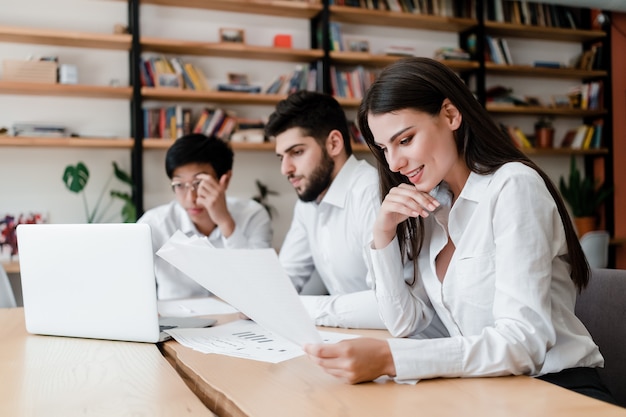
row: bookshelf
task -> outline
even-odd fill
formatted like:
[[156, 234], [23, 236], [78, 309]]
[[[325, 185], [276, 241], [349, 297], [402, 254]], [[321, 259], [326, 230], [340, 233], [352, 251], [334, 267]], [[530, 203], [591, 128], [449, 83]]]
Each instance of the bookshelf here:
[[[19, 27], [0, 25], [0, 42], [46, 45], [125, 51], [131, 51], [131, 35], [125, 34], [111, 34], [52, 29], [44, 29], [29, 27]], [[0, 80], [0, 95], [18, 95], [104, 99], [117, 99], [130, 100], [132, 95], [132, 87], [76, 84], [74, 85], [37, 83], [33, 82], [17, 82]], [[118, 139], [86, 138], [74, 138], [18, 137], [0, 136], [0, 146], [35, 147], [67, 147], [96, 148], [130, 148], [133, 140], [129, 137]]]
[[[584, 174], [612, 184], [612, 126], [611, 95], [610, 56], [610, 35], [603, 30], [591, 27], [591, 10], [583, 8], [572, 8], [570, 14], [578, 13], [576, 28], [548, 26], [546, 15], [545, 27], [535, 10], [542, 8], [544, 12], [553, 6], [535, 4], [525, 23], [516, 21], [520, 16], [507, 15], [506, 8], [512, 13], [516, 7], [524, 7], [521, 2], [509, 2], [505, 5], [501, 0], [484, 0], [485, 13], [481, 17], [481, 33], [487, 36], [504, 39], [510, 43], [513, 57], [513, 64], [498, 64], [488, 61], [486, 53], [481, 54], [481, 74], [486, 84], [494, 78], [499, 83], [511, 83], [517, 96], [523, 95], [532, 89], [533, 93], [558, 94], [567, 97], [568, 91], [563, 89], [565, 85], [601, 82], [603, 90], [599, 107], [592, 109], [573, 107], [555, 107], [553, 102], [539, 106], [514, 106], [486, 102], [486, 109], [498, 120], [504, 120], [509, 123], [524, 123], [529, 126], [540, 117], [547, 117], [561, 125], [560, 130], [556, 128], [554, 140], [558, 143], [570, 129], [582, 124], [593, 125], [598, 122], [602, 124], [602, 142], [599, 148], [579, 149], [563, 148], [541, 149], [522, 149], [531, 157], [550, 157], [542, 159], [552, 164], [566, 164], [572, 154], [584, 165]], [[604, 50], [603, 56], [597, 61], [598, 65], [585, 67], [573, 65], [573, 60], [558, 68], [535, 67], [527, 60], [531, 57], [521, 57], [519, 64], [515, 57], [515, 48], [521, 48], [524, 44], [545, 45], [548, 51], [536, 60], [563, 61], [563, 50], [573, 50], [580, 56], [594, 45], [600, 44]], [[602, 215], [602, 226], [613, 235], [614, 228], [612, 196]], [[505, 6], [505, 12], [498, 17], [497, 8]], [[483, 47], [488, 50], [488, 41], [484, 40]], [[487, 99], [482, 95], [481, 99], [484, 103]], [[555, 56], [552, 60], [549, 53]]]
[[[375, 31], [403, 30], [407, 37], [431, 37], [435, 39], [445, 35], [446, 40], [441, 41], [441, 46], [459, 46], [462, 34], [476, 28], [478, 20], [473, 17], [460, 17], [461, 10], [452, 10], [418, 14], [405, 11], [382, 10], [342, 5], [334, 0], [325, 1], [325, 15], [329, 18], [323, 22], [318, 30], [322, 30], [324, 35], [328, 34], [327, 39], [322, 38], [322, 43], [328, 51], [325, 66], [329, 72], [326, 76], [325, 91], [334, 94], [345, 108], [357, 108], [361, 98], [361, 90], [366, 90], [368, 83], [367, 78], [371, 72], [375, 73], [381, 68], [402, 58], [402, 55], [396, 55], [385, 49], [380, 50], [380, 34], [370, 37], [367, 33], [370, 28], [375, 28]], [[479, 62], [475, 60], [444, 60], [442, 62], [463, 76], [470, 74], [479, 69]], [[348, 38], [363, 38], [368, 44], [368, 51], [355, 51], [346, 46]], [[396, 46], [407, 47], [418, 55], [433, 56], [433, 51], [420, 50], [420, 44], [415, 47], [406, 45], [386, 45], [390, 47]], [[370, 41], [379, 42], [376, 46], [369, 47]], [[354, 75], [354, 71], [364, 75]], [[354, 83], [363, 85], [354, 87]], [[343, 31], [347, 27], [347, 34]]]
[[[87, 84], [72, 85], [0, 82], [0, 95], [34, 96], [53, 98], [81, 98], [85, 106], [105, 100], [123, 100], [131, 103], [129, 136], [117, 139], [96, 138], [0, 137], [0, 147], [58, 149], [118, 149], [132, 154], [133, 175], [137, 184], [136, 201], [141, 212], [144, 196], [142, 171], [156, 158], [149, 154], [161, 152], [171, 146], [171, 140], [143, 138], [141, 106], [147, 103], [186, 103], [197, 106], [240, 106], [244, 117], [246, 112], [267, 115], [284, 96], [280, 94], [255, 94], [146, 87], [139, 86], [139, 76], [132, 64], [144, 54], [190, 57], [209, 61], [216, 59], [245, 61], [243, 71], [260, 71], [262, 67], [280, 63], [288, 65], [322, 62], [325, 74], [323, 89], [331, 93], [328, 71], [331, 65], [349, 67], [358, 65], [377, 70], [399, 59], [379, 52], [333, 51], [325, 39], [320, 42], [316, 35], [317, 25], [334, 22], [351, 27], [353, 34], [367, 38], [388, 31], [404, 30], [421, 35], [426, 34], [433, 50], [442, 36], [461, 46], [469, 35], [480, 33], [524, 41], [553, 41], [586, 46], [599, 40], [607, 42], [607, 35], [603, 30], [551, 28], [487, 20], [479, 13], [472, 17], [457, 17], [374, 10], [331, 4], [329, 0], [310, 2], [274, 0], [117, 0], [111, 3], [119, 3], [129, 7], [128, 21], [131, 34], [110, 34], [81, 31], [0, 25], [0, 42], [49, 45], [92, 50], [126, 51], [130, 53], [130, 82], [121, 87]], [[180, 10], [209, 13], [229, 12], [246, 16], [246, 22], [251, 26], [269, 16], [298, 20], [310, 36], [311, 46], [286, 49], [248, 44], [237, 44], [191, 39], [165, 31], [143, 35], [144, 27], [157, 17], [166, 22]], [[610, 91], [610, 73], [607, 69], [537, 68], [527, 64], [498, 65], [485, 61], [482, 42], [477, 42], [478, 52], [472, 60], [447, 60], [443, 62], [467, 80], [475, 80], [478, 96], [485, 91], [485, 82], [493, 78], [515, 80], [523, 85], [538, 80], [570, 81], [603, 79], [605, 91]], [[533, 120], [540, 116], [550, 116], [570, 123], [601, 118], [610, 126], [611, 114], [607, 105], [601, 110], [591, 110], [533, 107], [494, 106], [487, 104], [487, 108], [496, 118]], [[523, 149], [528, 155], [550, 161], [565, 161], [574, 154], [584, 161], [587, 168], [597, 160], [606, 160], [611, 151], [610, 141], [606, 140], [602, 149]], [[273, 144], [233, 143], [234, 150], [252, 155], [263, 152], [270, 159], [274, 151]], [[337, 97], [347, 111], [354, 111], [360, 103], [360, 98]], [[478, 10], [485, 10], [488, 0], [458, 3], [475, 3]], [[355, 152], [369, 152], [364, 145], [353, 145]], [[417, 50], [418, 54], [432, 57], [432, 49], [427, 52]], [[144, 13], [145, 6], [159, 12]], [[195, 27], [202, 28], [202, 22], [194, 21]], [[608, 164], [606, 178], [611, 178]], [[605, 139], [612, 133], [607, 129]]]

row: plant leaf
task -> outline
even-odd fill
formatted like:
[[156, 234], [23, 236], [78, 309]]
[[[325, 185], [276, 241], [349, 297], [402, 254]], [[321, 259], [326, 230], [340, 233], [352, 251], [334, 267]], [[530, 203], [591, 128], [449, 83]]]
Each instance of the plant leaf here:
[[63, 176], [63, 181], [67, 189], [74, 193], [78, 193], [82, 191], [85, 187], [88, 181], [89, 177], [89, 170], [83, 162], [78, 162], [76, 166], [70, 165], [66, 166]]
[[115, 161], [113, 161], [113, 165], [115, 177], [122, 182], [132, 187], [134, 186], [131, 176], [120, 168], [119, 167]]
[[122, 221], [126, 223], [131, 223], [136, 221], [136, 208], [131, 195], [128, 193], [124, 193], [119, 191], [113, 190], [110, 193], [111, 198], [115, 199], [115, 198], [123, 200], [124, 202], [121, 212]]

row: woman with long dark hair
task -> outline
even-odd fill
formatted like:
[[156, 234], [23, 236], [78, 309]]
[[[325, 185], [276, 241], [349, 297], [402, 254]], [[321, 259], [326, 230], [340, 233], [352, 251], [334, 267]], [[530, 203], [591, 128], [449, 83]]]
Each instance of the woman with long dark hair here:
[[[373, 228], [373, 239], [369, 255], [380, 315], [395, 339], [383, 340], [362, 338], [331, 345], [307, 345], [307, 353], [327, 371], [352, 383], [371, 380], [385, 374], [403, 380], [442, 377], [469, 377], [525, 374], [535, 376], [592, 396], [611, 401], [610, 396], [599, 380], [595, 368], [604, 364], [602, 356], [583, 324], [573, 315], [576, 295], [589, 281], [589, 269], [563, 201], [548, 176], [513, 145], [456, 74], [441, 63], [427, 58], [406, 58], [386, 68], [365, 95], [357, 116], [363, 135], [377, 159], [383, 202]], [[417, 338], [429, 325], [435, 313], [441, 320], [450, 336], [430, 339]]]

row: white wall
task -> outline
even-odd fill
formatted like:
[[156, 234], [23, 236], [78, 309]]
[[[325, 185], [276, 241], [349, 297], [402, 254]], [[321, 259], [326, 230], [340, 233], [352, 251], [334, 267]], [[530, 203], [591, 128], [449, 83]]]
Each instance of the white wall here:
[[[0, 213], [33, 210], [48, 211], [50, 222], [84, 222], [85, 218], [81, 198], [65, 189], [61, 179], [65, 165], [85, 161], [93, 174], [87, 188], [87, 199], [92, 205], [111, 171], [111, 162], [116, 161], [125, 169], [130, 170], [130, 150], [50, 149], [1, 147]], [[165, 37], [212, 42], [217, 41], [220, 27], [245, 28], [247, 42], [256, 45], [270, 45], [276, 32], [292, 34], [295, 48], [309, 47], [309, 22], [304, 20], [170, 7], [142, 6], [141, 19], [141, 35], [146, 36]], [[9, 127], [15, 122], [35, 121], [66, 124], [72, 131], [82, 134], [114, 135], [128, 137], [130, 129], [130, 103], [125, 100], [112, 100], [2, 95], [0, 99], [0, 126]], [[3, 3], [0, 24], [17, 26], [110, 32], [116, 23], [127, 24], [125, 2], [89, 0], [22, 0]], [[280, 175], [278, 161], [273, 152], [242, 152], [236, 152], [234, 174], [230, 189], [231, 194], [249, 198], [256, 194], [255, 180], [259, 179], [281, 194], [277, 197], [270, 197], [270, 202], [279, 211], [274, 220], [275, 233], [274, 246], [278, 248], [289, 225], [296, 196], [288, 182]], [[61, 62], [78, 65], [80, 83], [107, 85], [112, 78], [128, 84], [128, 56], [126, 52], [20, 44], [0, 43], [0, 59], [20, 59], [30, 55], [58, 55]], [[345, 33], [369, 39], [372, 51], [376, 52], [391, 44], [415, 47], [419, 54], [431, 56], [436, 48], [443, 46], [456, 46], [456, 35], [440, 32], [344, 25]], [[193, 56], [184, 58], [202, 68], [212, 84], [225, 81], [227, 72], [246, 72], [253, 83], [266, 84], [278, 73], [290, 73], [295, 64]], [[164, 150], [146, 150], [144, 154], [144, 199], [146, 210], [172, 198], [163, 166]], [[580, 45], [509, 40], [514, 61], [527, 64], [534, 59], [568, 59], [580, 51]], [[490, 77], [487, 86], [499, 83], [514, 87], [516, 93], [535, 95], [547, 99], [553, 94], [559, 94], [577, 81], [543, 80], [504, 77], [498, 79]], [[569, 158], [543, 158], [539, 160], [556, 181], [567, 169]], [[242, 106], [228, 106], [242, 116], [258, 117], [270, 115], [272, 106]], [[530, 133], [535, 117], [518, 117], [507, 117], [507, 123], [520, 125], [524, 132]], [[580, 120], [558, 120], [556, 137], [561, 138], [568, 126], [580, 124]], [[156, 106], [162, 103], [148, 102], [146, 106]], [[354, 110], [349, 110], [349, 116], [354, 118]]]

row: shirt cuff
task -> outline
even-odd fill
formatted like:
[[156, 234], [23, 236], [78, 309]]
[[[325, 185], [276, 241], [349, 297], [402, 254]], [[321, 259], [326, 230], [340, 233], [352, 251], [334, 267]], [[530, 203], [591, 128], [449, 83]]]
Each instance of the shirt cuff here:
[[247, 248], [248, 241], [246, 237], [239, 227], [235, 224], [235, 228], [232, 234], [227, 238], [222, 235], [222, 239], [224, 244], [224, 248], [230, 249]]

